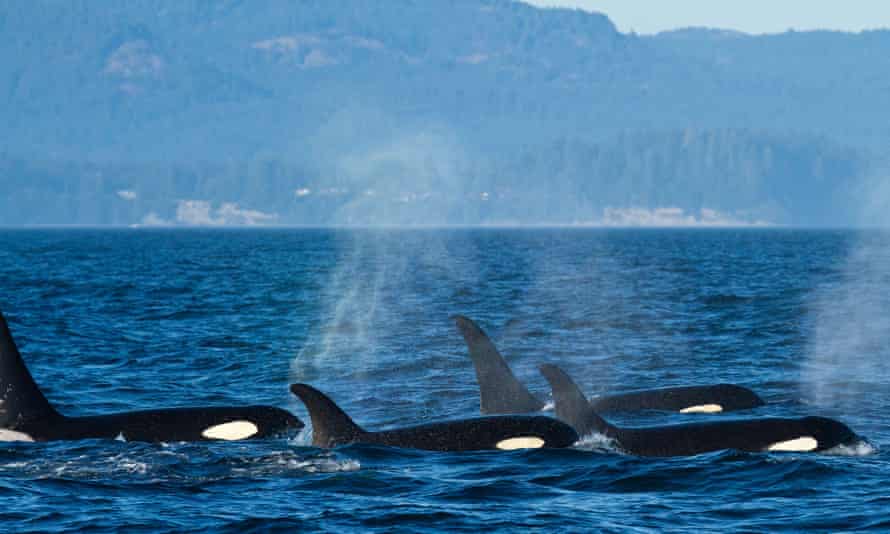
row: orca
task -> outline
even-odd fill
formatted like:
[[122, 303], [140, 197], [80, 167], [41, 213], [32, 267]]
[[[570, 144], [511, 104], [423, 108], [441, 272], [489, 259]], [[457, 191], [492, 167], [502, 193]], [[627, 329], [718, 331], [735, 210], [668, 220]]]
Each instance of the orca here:
[[121, 439], [129, 441], [166, 442], [193, 441], [236, 440], [267, 437], [302, 428], [304, 424], [292, 414], [280, 408], [263, 406], [172, 408], [78, 417], [67, 417], [58, 412], [44, 396], [33, 379], [20, 354], [4, 317], [0, 312], [0, 441], [39, 441], [95, 439]]
[[[715, 385], [674, 387], [636, 391], [599, 397], [591, 401], [597, 412], [637, 411], [646, 410], [674, 411], [684, 413], [713, 413], [749, 409], [763, 405], [764, 401], [750, 389], [732, 384], [719, 384]], [[458, 315], [452, 317], [464, 339], [474, 365], [480, 390], [480, 407], [483, 414], [527, 413], [540, 411], [545, 408], [545, 403], [533, 395], [515, 376], [493, 343], [482, 329], [472, 320], [464, 316]]]
[[309, 413], [313, 431], [313, 445], [322, 448], [331, 448], [351, 444], [373, 444], [404, 448], [446, 452], [492, 450], [508, 450], [542, 448], [564, 448], [572, 446], [579, 438], [577, 432], [570, 426], [556, 419], [543, 416], [494, 416], [427, 424], [376, 432], [370, 432], [361, 428], [338, 406], [322, 392], [306, 384], [293, 384], [290, 389], [305, 405]]
[[618, 448], [633, 455], [659, 457], [684, 456], [728, 449], [750, 452], [799, 452], [822, 451], [841, 445], [852, 445], [863, 440], [846, 425], [838, 421], [822, 417], [741, 419], [635, 428], [622, 428], [612, 425], [599, 415], [570, 377], [557, 366], [547, 364], [539, 368], [552, 387], [556, 416], [573, 426], [580, 435], [600, 434], [614, 441]]

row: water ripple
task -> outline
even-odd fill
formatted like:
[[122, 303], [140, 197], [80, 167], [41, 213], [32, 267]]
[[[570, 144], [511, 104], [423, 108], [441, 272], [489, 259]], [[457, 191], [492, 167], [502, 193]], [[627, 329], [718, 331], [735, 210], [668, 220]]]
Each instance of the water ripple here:
[[[559, 362], [590, 394], [695, 383], [736, 382], [757, 390], [770, 402], [750, 416], [820, 414], [836, 416], [867, 437], [870, 443], [822, 454], [751, 454], [725, 451], [684, 458], [650, 459], [623, 454], [603, 438], [586, 438], [575, 449], [448, 454], [358, 445], [327, 452], [311, 447], [309, 430], [293, 438], [240, 443], [148, 444], [98, 441], [0, 444], [0, 493], [4, 526], [8, 531], [283, 532], [303, 531], [550, 530], [612, 532], [886, 530], [890, 377], [880, 371], [890, 352], [879, 321], [872, 329], [854, 328], [844, 317], [864, 318], [841, 307], [865, 298], [874, 315], [890, 282], [868, 261], [881, 254], [850, 254], [862, 240], [854, 233], [799, 231], [440, 230], [436, 231], [121, 231], [0, 231], [0, 301], [33, 374], [59, 409], [70, 415], [197, 404], [273, 404], [307, 416], [286, 388], [291, 381], [310, 381], [333, 396], [362, 426], [377, 429], [478, 414], [478, 393], [466, 350], [448, 317], [458, 312], [475, 318], [488, 330], [520, 377], [541, 398], [550, 399], [537, 364]], [[700, 415], [618, 414], [615, 422], [628, 425], [682, 422]], [[831, 332], [863, 334], [848, 345]], [[849, 346], [863, 353], [824, 353]]]

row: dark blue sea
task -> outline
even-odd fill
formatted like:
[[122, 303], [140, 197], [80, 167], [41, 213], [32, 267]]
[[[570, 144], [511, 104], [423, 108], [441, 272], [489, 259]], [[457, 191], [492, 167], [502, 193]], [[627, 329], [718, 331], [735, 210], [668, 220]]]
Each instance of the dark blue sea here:
[[827, 454], [718, 452], [691, 457], [658, 459], [629, 456], [591, 439], [572, 449], [448, 454], [363, 446], [326, 450], [312, 448], [308, 429], [295, 436], [245, 442], [145, 444], [116, 441], [0, 443], [0, 520], [4, 532], [406, 531], [831, 531], [890, 530], [890, 236], [877, 232], [778, 230], [443, 229], [439, 230], [73, 230], [0, 230], [0, 304], [26, 361], [47, 397], [67, 416], [189, 405], [269, 404], [289, 409], [308, 422], [303, 406], [287, 390], [291, 382], [307, 382], [330, 394], [363, 427], [377, 429], [479, 415], [478, 387], [465, 346], [449, 317], [458, 313], [474, 318], [490, 334], [523, 382], [542, 397], [550, 394], [536, 367], [545, 361], [560, 364], [591, 395], [663, 386], [734, 382], [755, 389], [769, 405], [742, 414], [688, 415], [654, 413], [611, 415], [614, 423], [637, 425], [746, 416], [819, 414], [839, 418], [872, 443]]

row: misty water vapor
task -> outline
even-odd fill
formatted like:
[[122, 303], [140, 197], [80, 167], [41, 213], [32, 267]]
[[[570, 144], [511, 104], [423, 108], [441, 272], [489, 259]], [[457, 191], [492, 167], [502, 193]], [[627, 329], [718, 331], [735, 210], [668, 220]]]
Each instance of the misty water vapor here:
[[316, 170], [324, 185], [302, 186], [293, 192], [300, 198], [322, 195], [339, 195], [347, 201], [338, 204], [329, 219], [329, 224], [366, 226], [425, 225], [442, 224], [460, 216], [463, 202], [473, 187], [468, 154], [457, 135], [446, 126], [433, 122], [402, 121], [379, 111], [355, 106], [335, 114], [322, 126], [313, 138], [312, 144]]
[[442, 236], [429, 231], [381, 230], [338, 230], [335, 239], [338, 251], [320, 294], [318, 321], [292, 361], [291, 372], [293, 380], [304, 380], [314, 375], [316, 369], [337, 368], [343, 376], [362, 376], [379, 371], [378, 360], [397, 355], [409, 366], [419, 357], [417, 347], [430, 341], [416, 338], [420, 324], [434, 324], [453, 332], [447, 316], [454, 310], [428, 309], [423, 316], [417, 316], [418, 303], [431, 294], [449, 292], [475, 278], [475, 271], [470, 264], [453, 259]]
[[890, 402], [890, 311], [890, 214], [890, 181], [877, 178], [861, 189], [862, 223], [872, 229], [860, 231], [857, 239], [832, 282], [820, 289], [813, 299], [813, 324], [806, 361], [802, 371], [804, 394], [809, 401], [823, 408], [850, 410], [885, 410]]

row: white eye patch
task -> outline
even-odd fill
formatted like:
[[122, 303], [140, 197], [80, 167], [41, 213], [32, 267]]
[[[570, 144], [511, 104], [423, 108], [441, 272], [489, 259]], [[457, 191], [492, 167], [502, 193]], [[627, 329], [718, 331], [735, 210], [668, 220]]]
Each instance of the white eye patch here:
[[202, 436], [209, 439], [214, 439], [230, 441], [245, 439], [255, 435], [259, 430], [257, 426], [249, 421], [234, 421], [209, 427], [202, 432]]
[[791, 440], [775, 443], [767, 448], [767, 451], [796, 452], [807, 452], [812, 451], [818, 448], [818, 442], [814, 437], [806, 436]]
[[13, 442], [17, 441], [22, 442], [34, 442], [34, 439], [30, 435], [23, 433], [7, 429], [0, 429], [0, 442]]
[[500, 441], [496, 445], [496, 447], [501, 450], [507, 450], [530, 449], [540, 448], [544, 446], [545, 442], [544, 440], [538, 437], [528, 436], [523, 436], [519, 437], [511, 438]]
[[706, 404], [702, 405], [691, 406], [680, 410], [680, 413], [686, 414], [691, 413], [719, 413], [723, 411], [722, 405], [718, 404]]

